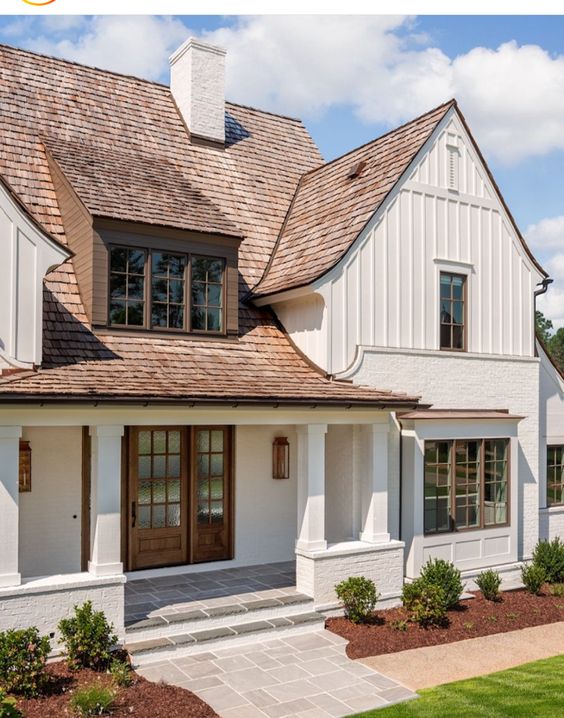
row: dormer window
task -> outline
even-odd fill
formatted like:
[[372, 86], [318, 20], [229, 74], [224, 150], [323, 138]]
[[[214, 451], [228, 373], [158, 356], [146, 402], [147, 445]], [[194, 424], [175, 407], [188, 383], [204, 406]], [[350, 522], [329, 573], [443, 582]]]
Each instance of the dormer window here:
[[222, 334], [224, 330], [225, 261], [220, 258], [130, 247], [111, 246], [109, 250], [110, 268], [109, 325], [117, 327], [128, 327], [167, 331]]

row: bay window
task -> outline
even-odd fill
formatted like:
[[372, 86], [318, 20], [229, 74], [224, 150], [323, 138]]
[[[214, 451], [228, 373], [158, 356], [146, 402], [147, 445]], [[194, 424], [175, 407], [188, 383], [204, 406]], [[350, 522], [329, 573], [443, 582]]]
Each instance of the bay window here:
[[427, 534], [492, 527], [507, 524], [509, 519], [509, 439], [436, 440], [425, 442], [424, 495], [424, 529]]

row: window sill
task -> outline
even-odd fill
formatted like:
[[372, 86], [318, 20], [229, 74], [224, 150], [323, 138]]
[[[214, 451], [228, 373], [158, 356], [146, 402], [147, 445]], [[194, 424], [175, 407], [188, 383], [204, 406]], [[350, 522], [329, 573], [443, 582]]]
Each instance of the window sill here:
[[99, 325], [93, 325], [93, 330], [96, 335], [101, 336], [115, 336], [142, 337], [144, 338], [153, 337], [161, 339], [165, 338], [172, 339], [215, 341], [223, 341], [232, 342], [238, 340], [238, 335], [226, 333], [208, 333], [188, 332], [181, 330], [158, 330], [152, 329], [115, 326]]
[[544, 512], [550, 514], [557, 514], [564, 513], [564, 504], [554, 504], [539, 508], [539, 512]]

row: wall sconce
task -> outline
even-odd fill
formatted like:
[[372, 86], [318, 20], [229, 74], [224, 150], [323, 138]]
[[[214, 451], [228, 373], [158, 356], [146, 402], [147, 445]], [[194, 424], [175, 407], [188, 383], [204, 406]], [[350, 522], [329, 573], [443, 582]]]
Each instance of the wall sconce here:
[[31, 492], [31, 459], [32, 451], [29, 441], [20, 440], [19, 449], [19, 493]]
[[273, 444], [273, 479], [289, 479], [289, 443], [287, 437], [275, 437]]

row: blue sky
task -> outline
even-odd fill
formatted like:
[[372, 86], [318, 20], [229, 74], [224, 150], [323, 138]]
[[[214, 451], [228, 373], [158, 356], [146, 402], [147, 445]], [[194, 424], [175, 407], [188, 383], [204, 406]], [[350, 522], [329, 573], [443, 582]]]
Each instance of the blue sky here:
[[381, 17], [329, 16], [191, 17], [0, 17], [0, 41], [91, 64], [167, 82], [167, 57], [191, 33], [228, 48], [227, 98], [302, 118], [328, 160], [456, 95], [516, 220], [536, 254], [557, 281], [540, 307], [559, 325], [564, 325], [564, 17], [459, 16]]

